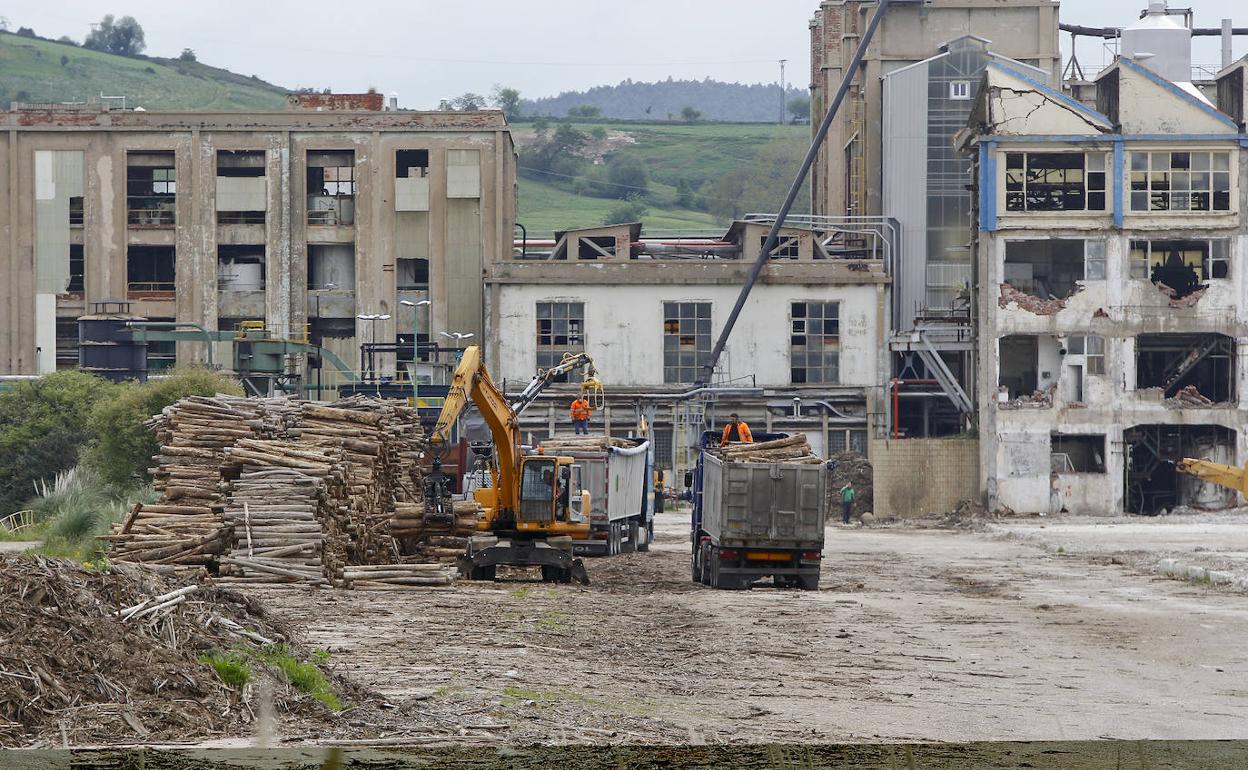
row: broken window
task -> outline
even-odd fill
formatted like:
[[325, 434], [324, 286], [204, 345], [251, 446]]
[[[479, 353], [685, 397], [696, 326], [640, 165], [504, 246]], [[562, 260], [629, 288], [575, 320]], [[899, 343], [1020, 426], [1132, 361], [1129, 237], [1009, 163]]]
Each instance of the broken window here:
[[427, 177], [429, 172], [429, 150], [396, 150], [396, 178]]
[[354, 198], [356, 191], [354, 151], [308, 151], [306, 179], [308, 203], [308, 225], [346, 226], [354, 223]]
[[1174, 297], [1183, 297], [1200, 288], [1203, 280], [1229, 278], [1229, 263], [1230, 243], [1228, 239], [1207, 240], [1160, 240], [1156, 241], [1134, 240], [1130, 242], [1129, 267], [1130, 279], [1149, 280], [1156, 284], [1161, 284], [1174, 291]]
[[[162, 374], [176, 367], [176, 341], [172, 340], [147, 341], [147, 366], [149, 374]], [[168, 317], [164, 318], [152, 318], [148, 320], [162, 322], [174, 322], [174, 318]]]
[[790, 363], [792, 384], [839, 383], [839, 302], [793, 302], [791, 308]]
[[173, 292], [175, 288], [175, 269], [176, 263], [175, 248], [171, 246], [139, 245], [129, 245], [127, 252], [127, 288], [129, 293], [160, 292]]
[[265, 251], [263, 245], [231, 245], [223, 244], [218, 246], [218, 287], [220, 291], [263, 291], [265, 287]]
[[319, 290], [330, 289], [355, 291], [355, 253], [353, 244], [308, 244], [307, 249], [307, 284], [309, 290]]
[[1051, 437], [1051, 469], [1053, 473], [1105, 473], [1105, 457], [1106, 435], [1070, 435], [1053, 433]]
[[[782, 235], [777, 237], [777, 242], [770, 254], [771, 259], [797, 259], [799, 256], [799, 238], [796, 236], [784, 236]], [[767, 236], [760, 236], [759, 247], [760, 252], [766, 246]]]
[[1094, 375], [1105, 375], [1105, 338], [1097, 335], [1076, 335], [1068, 338], [1066, 354], [1084, 357], [1084, 367], [1087, 374]]
[[396, 280], [397, 290], [420, 290], [428, 288], [429, 280], [429, 260], [421, 258], [398, 258]]
[[1007, 335], [998, 340], [998, 385], [999, 401], [1010, 402], [1022, 399], [1030, 404], [1045, 406], [1050, 405], [1058, 368], [1061, 364], [1061, 349], [1056, 338], [1051, 336], [1025, 335]]
[[1104, 243], [1100, 241], [1087, 241], [1072, 239], [1007, 241], [1004, 265], [1004, 282], [1025, 293], [1045, 299], [1066, 299], [1079, 289], [1078, 282], [1089, 277], [1089, 273], [1104, 277]]
[[691, 383], [696, 381], [704, 365], [709, 362], [711, 349], [711, 302], [664, 302], [663, 336], [664, 340], [664, 383]]
[[1055, 153], [1021, 152], [1006, 152], [1006, 210], [1013, 212], [1058, 211], [1104, 211], [1106, 204], [1106, 192], [1105, 153], [1096, 152], [1087, 154], [1068, 152]]
[[79, 332], [77, 319], [72, 318], [57, 318], [55, 323], [56, 349], [56, 367], [58, 371], [65, 370], [76, 370], [79, 366]]
[[1201, 458], [1224, 464], [1235, 464], [1236, 431], [1217, 425], [1193, 425], [1150, 424], [1132, 426], [1124, 431], [1126, 508], [1127, 512], [1156, 515], [1181, 504], [1207, 510], [1231, 507], [1237, 498], [1233, 491], [1177, 471], [1176, 464], [1185, 457]]
[[[538, 371], [548, 369], [559, 364], [566, 353], [584, 352], [584, 304], [580, 302], [537, 302], [536, 307], [536, 363]], [[579, 382], [582, 378], [580, 370], [555, 378], [553, 382]]]
[[1231, 337], [1219, 334], [1141, 334], [1137, 339], [1136, 389], [1159, 388], [1166, 399], [1177, 399], [1177, 405], [1198, 407], [1213, 403], [1225, 403], [1235, 399], [1235, 340]]
[[578, 260], [594, 260], [616, 256], [616, 238], [612, 236], [583, 236], [578, 239]]
[[84, 291], [85, 264], [84, 253], [84, 246], [80, 244], [70, 244], [69, 249], [69, 281], [66, 287], [66, 293], [80, 293]]
[[128, 223], [133, 226], [152, 227], [171, 227], [175, 225], [176, 188], [175, 154], [171, 152], [132, 152], [127, 155], [127, 199]]
[[217, 224], [264, 224], [267, 206], [266, 163], [266, 153], [261, 150], [218, 150], [217, 155]]
[[71, 227], [82, 227], [84, 223], [83, 197], [79, 196], [74, 196], [69, 198], [69, 223]]
[[1132, 152], [1130, 160], [1130, 206], [1132, 211], [1230, 211], [1230, 154], [1226, 152]]

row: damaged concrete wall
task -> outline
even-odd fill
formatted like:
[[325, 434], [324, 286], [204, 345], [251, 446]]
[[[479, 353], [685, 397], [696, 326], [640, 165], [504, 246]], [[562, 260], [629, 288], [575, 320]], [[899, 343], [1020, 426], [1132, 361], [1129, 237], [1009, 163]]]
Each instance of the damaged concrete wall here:
[[959, 438], [916, 438], [895, 440], [871, 439], [869, 453], [873, 469], [873, 496], [876, 516], [907, 518], [952, 511], [963, 500], [980, 500], [979, 479], [979, 443], [977, 439]]

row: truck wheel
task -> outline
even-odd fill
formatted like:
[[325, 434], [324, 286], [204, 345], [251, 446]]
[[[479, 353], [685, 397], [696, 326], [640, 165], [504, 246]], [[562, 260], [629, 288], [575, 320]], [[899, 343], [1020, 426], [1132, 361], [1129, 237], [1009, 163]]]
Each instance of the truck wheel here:
[[705, 585], [710, 585], [710, 561], [711, 557], [709, 545], [701, 545], [699, 561], [699, 582]]
[[638, 551], [643, 552], [648, 552], [653, 539], [653, 524], [651, 523], [641, 529], [641, 539], [638, 544]]
[[613, 556], [617, 555], [620, 551], [619, 542], [619, 529], [616, 521], [609, 524], [608, 547], [608, 555]]
[[641, 528], [635, 520], [630, 520], [628, 527], [628, 541], [627, 552], [635, 552], [639, 550], [639, 540]]
[[701, 582], [700, 562], [698, 556], [698, 552], [695, 551], [691, 556], [691, 578], [692, 582], [699, 583]]
[[806, 574], [797, 576], [798, 587], [802, 590], [811, 591], [817, 591], [819, 586], [819, 581], [820, 577], [817, 572], [812, 574]]

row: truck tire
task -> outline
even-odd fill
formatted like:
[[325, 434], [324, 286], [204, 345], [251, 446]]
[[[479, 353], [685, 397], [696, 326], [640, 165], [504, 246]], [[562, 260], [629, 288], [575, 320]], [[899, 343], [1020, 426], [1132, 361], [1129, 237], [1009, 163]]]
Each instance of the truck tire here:
[[704, 543], [701, 547], [699, 553], [699, 582], [705, 585], [711, 585], [710, 572], [710, 566], [711, 554], [709, 544]]
[[701, 572], [700, 561], [698, 557], [698, 551], [694, 551], [691, 555], [691, 579], [693, 583], [701, 583]]
[[640, 552], [648, 552], [653, 539], [653, 523], [651, 522], [645, 527], [641, 529], [642, 535], [642, 539], [638, 542], [638, 546], [637, 550]]
[[610, 522], [608, 536], [608, 556], [614, 556], [620, 553], [619, 533], [619, 528], [617, 522]]
[[797, 587], [802, 590], [811, 591], [818, 591], [820, 576], [816, 571], [815, 573], [804, 574], [797, 576]]
[[627, 552], [636, 552], [640, 549], [638, 543], [641, 529], [636, 520], [630, 520], [628, 524], [628, 539]]

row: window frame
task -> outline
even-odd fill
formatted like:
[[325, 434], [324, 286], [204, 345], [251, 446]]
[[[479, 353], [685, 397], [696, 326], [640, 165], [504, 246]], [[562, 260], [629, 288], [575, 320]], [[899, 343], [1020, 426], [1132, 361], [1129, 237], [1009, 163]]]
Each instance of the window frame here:
[[[535, 372], [552, 368], [560, 362], [565, 354], [585, 352], [585, 303], [580, 300], [540, 300], [535, 303]], [[580, 382], [584, 378], [580, 370], [555, 377], [551, 382]], [[556, 326], [559, 321], [565, 322], [561, 334], [557, 332]], [[556, 341], [560, 336], [565, 340], [561, 344]], [[548, 322], [547, 329], [543, 330], [543, 321]], [[557, 313], [562, 309], [562, 316]]]
[[[1107, 151], [1066, 151], [1011, 150], [1002, 152], [1000, 179], [1003, 204], [1002, 212], [1007, 215], [1021, 214], [1083, 213], [1101, 215], [1110, 213], [1108, 159]], [[1032, 171], [1031, 158], [1043, 156], [1068, 156], [1082, 158], [1082, 165], [1077, 169], [1073, 167], [1048, 169], [1049, 173], [1060, 171], [1067, 173], [1077, 171], [1081, 173], [1080, 190], [1077, 194], [1081, 201], [1081, 207], [1037, 208], [1032, 204], [1045, 198], [1031, 193], [1032, 186], [1054, 188], [1048, 195], [1055, 193], [1063, 200], [1072, 196], [1072, 192], [1061, 192], [1059, 188], [1071, 181], [1040, 182], [1032, 177], [1046, 170], [1041, 166]], [[1020, 165], [1013, 165], [1017, 158]]]
[[[1234, 154], [1231, 150], [1211, 149], [1165, 149], [1136, 150], [1129, 150], [1126, 173], [1126, 212], [1145, 215], [1172, 214], [1227, 215], [1235, 212]], [[1199, 195], [1207, 195], [1207, 206], [1195, 207]], [[1197, 177], [1203, 175], [1208, 183], [1197, 188]], [[1165, 166], [1155, 164], [1165, 155]], [[1181, 207], [1174, 204], [1185, 199], [1186, 205]], [[1225, 184], [1225, 189], [1220, 188], [1219, 179]], [[1221, 196], [1223, 205], [1217, 205]], [[1164, 199], [1164, 205], [1157, 204]]]
[[[1166, 243], [1185, 242], [1206, 244], [1205, 256], [1201, 266], [1199, 279], [1203, 281], [1218, 280], [1228, 280], [1232, 278], [1232, 250], [1230, 237], [1211, 237], [1207, 238], [1129, 238], [1127, 246], [1127, 280], [1132, 281], [1152, 281], [1153, 256], [1154, 243]], [[1145, 244], [1142, 259], [1136, 255], [1137, 244]], [[1223, 275], [1215, 277], [1214, 272], [1217, 265], [1221, 265]]]
[[[841, 300], [794, 300], [789, 303], [789, 351], [790, 385], [815, 385], [841, 384], [841, 373], [839, 365], [840, 318]], [[820, 338], [817, 349], [812, 349], [810, 339], [813, 335]], [[813, 332], [811, 321], [819, 322], [820, 332]], [[820, 359], [813, 368], [809, 362], [812, 355]], [[834, 331], [830, 334], [827, 329], [829, 320], [833, 322]], [[818, 315], [812, 315], [811, 310], [817, 307], [820, 311]], [[827, 315], [830, 308], [833, 315]]]
[[[664, 384], [686, 384], [696, 382], [701, 370], [710, 359], [713, 328], [713, 305], [710, 301], [688, 300], [662, 301], [663, 378]], [[669, 363], [669, 354], [676, 357], [675, 363]], [[686, 336], [691, 341], [685, 342]]]

